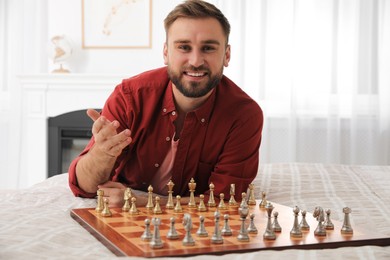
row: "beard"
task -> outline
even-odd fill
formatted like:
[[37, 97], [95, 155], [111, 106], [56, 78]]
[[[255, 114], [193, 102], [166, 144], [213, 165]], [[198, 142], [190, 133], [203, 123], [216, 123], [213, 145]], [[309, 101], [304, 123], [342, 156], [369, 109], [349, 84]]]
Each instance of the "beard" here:
[[192, 71], [207, 71], [207, 75], [208, 79], [206, 83], [191, 81], [186, 83], [183, 79], [183, 75], [181, 72], [177, 73], [168, 66], [168, 73], [169, 77], [173, 83], [179, 91], [181, 93], [186, 97], [192, 98], [196, 98], [203, 97], [217, 86], [222, 78], [223, 72], [223, 66], [217, 74], [212, 75], [209, 70], [202, 67], [196, 68], [192, 66], [187, 67]]

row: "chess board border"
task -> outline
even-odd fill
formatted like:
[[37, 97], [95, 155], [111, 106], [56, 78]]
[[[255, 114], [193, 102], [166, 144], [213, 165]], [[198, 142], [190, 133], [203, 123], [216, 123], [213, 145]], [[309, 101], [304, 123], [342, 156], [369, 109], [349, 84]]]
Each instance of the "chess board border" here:
[[[340, 232], [341, 223], [334, 221], [335, 227], [334, 233], [336, 238], [335, 241], [330, 241], [317, 239], [317, 243], [309, 239], [309, 241], [302, 241], [292, 238], [288, 242], [284, 237], [284, 242], [274, 243], [274, 241], [267, 241], [262, 245], [256, 245], [252, 242], [245, 243], [241, 242], [228, 246], [207, 246], [199, 248], [184, 247], [181, 249], [176, 249], [169, 251], [169, 254], [158, 249], [149, 249], [145, 251], [123, 238], [121, 234], [112, 227], [108, 225], [91, 212], [95, 209], [91, 208], [80, 208], [70, 210], [71, 217], [75, 220], [113, 253], [118, 256], [136, 256], [150, 258], [156, 257], [191, 256], [203, 254], [220, 255], [231, 253], [237, 253], [250, 252], [264, 250], [306, 249], [326, 249], [344, 247], [352, 247], [372, 245], [377, 246], [386, 246], [390, 245], [390, 237], [364, 230], [359, 227], [354, 227], [354, 235], [340, 235], [335, 232]], [[292, 213], [292, 208], [278, 204], [273, 203], [277, 208], [284, 210], [290, 210]], [[260, 212], [262, 210], [258, 208], [259, 203], [255, 206], [250, 207]], [[262, 236], [262, 231], [256, 236]], [[289, 233], [289, 229], [282, 232]], [[152, 213], [149, 218], [154, 215]], [[309, 232], [313, 232], [314, 228]]]

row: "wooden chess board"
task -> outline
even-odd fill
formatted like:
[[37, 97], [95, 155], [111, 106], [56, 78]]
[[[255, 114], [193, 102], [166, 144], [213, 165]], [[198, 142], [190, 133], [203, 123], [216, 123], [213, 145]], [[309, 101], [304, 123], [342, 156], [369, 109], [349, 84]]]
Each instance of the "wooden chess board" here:
[[[189, 208], [182, 204], [183, 213], [176, 213], [172, 210], [168, 210], [162, 207], [163, 214], [153, 214], [153, 212], [142, 207], [138, 207], [139, 215], [132, 215], [127, 212], [122, 212], [121, 208], [111, 208], [112, 217], [103, 217], [92, 208], [71, 209], [70, 215], [116, 255], [121, 256], [161, 257], [172, 256], [185, 256], [205, 254], [212, 254], [219, 255], [236, 252], [247, 252], [261, 250], [332, 248], [351, 246], [376, 245], [381, 246], [390, 245], [390, 238], [380, 234], [376, 234], [353, 226], [353, 234], [341, 234], [342, 223], [332, 220], [335, 230], [327, 230], [326, 236], [315, 236], [314, 231], [319, 224], [310, 212], [306, 213], [306, 219], [310, 227], [310, 231], [303, 231], [303, 238], [294, 238], [289, 235], [294, 223], [294, 216], [292, 208], [273, 203], [274, 210], [279, 213], [278, 220], [282, 228], [281, 232], [276, 234], [276, 240], [266, 240], [262, 237], [266, 229], [268, 219], [266, 210], [259, 207], [259, 200], [256, 205], [249, 206], [250, 212], [255, 214], [255, 223], [258, 234], [249, 234], [250, 242], [242, 242], [237, 240], [241, 222], [239, 218], [237, 207], [232, 207], [225, 211], [220, 209], [221, 216], [219, 224], [220, 228], [224, 226], [223, 214], [229, 214], [229, 223], [233, 232], [232, 236], [223, 236], [223, 244], [212, 244], [211, 239], [215, 226], [214, 213], [217, 208], [208, 208], [208, 212], [200, 212], [196, 209]], [[148, 241], [142, 241], [140, 237], [145, 229], [145, 219], [156, 217], [161, 218], [160, 233], [163, 243], [163, 247], [158, 249], [151, 248]], [[192, 235], [196, 245], [185, 247], [182, 243], [185, 233], [182, 221], [184, 213], [191, 213], [193, 226]], [[180, 236], [176, 241], [165, 238], [170, 227], [170, 219], [173, 215], [176, 220], [175, 227]], [[199, 218], [202, 214], [205, 219], [205, 225], [209, 237], [199, 237], [195, 234], [199, 226]], [[250, 220], [248, 216], [246, 222], [248, 226]], [[153, 224], [150, 231], [153, 232]]]

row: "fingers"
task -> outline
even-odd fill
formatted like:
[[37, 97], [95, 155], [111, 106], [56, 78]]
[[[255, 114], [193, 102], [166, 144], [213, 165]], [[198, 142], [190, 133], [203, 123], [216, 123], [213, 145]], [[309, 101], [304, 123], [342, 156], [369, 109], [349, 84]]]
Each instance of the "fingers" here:
[[123, 206], [123, 200], [124, 192], [126, 188], [122, 183], [109, 181], [97, 187], [102, 190], [103, 190], [104, 194], [104, 196], [108, 198], [109, 200], [109, 206], [112, 207], [119, 207]]
[[87, 115], [94, 121], [95, 121], [100, 117], [100, 113], [97, 111], [93, 109], [88, 109], [87, 111]]

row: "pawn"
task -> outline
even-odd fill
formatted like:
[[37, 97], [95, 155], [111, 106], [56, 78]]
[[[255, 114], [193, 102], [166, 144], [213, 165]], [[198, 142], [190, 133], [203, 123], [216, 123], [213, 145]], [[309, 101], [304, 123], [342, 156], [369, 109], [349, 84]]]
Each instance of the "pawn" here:
[[131, 199], [131, 207], [129, 211], [129, 212], [131, 215], [135, 215], [139, 214], [139, 212], [136, 206], [136, 199], [137, 198], [133, 197]]
[[226, 214], [224, 216], [224, 225], [221, 231], [221, 234], [224, 236], [230, 236], [232, 235], [232, 231], [229, 224], [229, 216], [230, 215]]
[[149, 241], [151, 240], [153, 236], [151, 231], [150, 228], [150, 223], [151, 223], [150, 219], [145, 219], [145, 228], [144, 232], [141, 236], [141, 240], [145, 241]]
[[253, 234], [257, 234], [258, 232], [258, 231], [254, 223], [255, 214], [251, 213], [250, 216], [250, 223], [247, 229], [248, 233]]
[[175, 240], [179, 238], [179, 235], [176, 230], [175, 225], [175, 219], [176, 218], [172, 217], [170, 219], [170, 228], [167, 234], [167, 238], [171, 240]]
[[207, 209], [204, 202], [204, 195], [202, 194], [199, 195], [200, 200], [198, 206], [198, 211], [202, 212], [207, 211]]
[[310, 227], [306, 220], [306, 210], [302, 210], [301, 213], [302, 217], [299, 227], [300, 225], [300, 227], [302, 231], [306, 231], [310, 230]]
[[112, 214], [108, 206], [109, 201], [108, 198], [105, 198], [104, 201], [104, 207], [101, 213], [101, 216], [106, 217], [111, 217], [112, 215]]
[[153, 201], [153, 187], [150, 185], [149, 184], [148, 191], [148, 196], [147, 205], [145, 207], [150, 210], [154, 208]]
[[267, 204], [266, 196], [266, 192], [262, 192], [262, 200], [260, 202], [260, 206], [259, 204], [260, 208], [265, 208]]
[[204, 219], [205, 221], [204, 216], [200, 216], [199, 218], [200, 222], [199, 227], [196, 233], [197, 236], [202, 237], [207, 237], [208, 235], [208, 233], [205, 227], [204, 221]]
[[329, 230], [333, 230], [334, 229], [334, 225], [331, 220], [330, 217], [331, 211], [332, 210], [328, 209], [326, 211], [326, 216], [324, 225], [325, 229]]
[[225, 206], [224, 198], [224, 194], [222, 193], [220, 193], [220, 201], [218, 207], [219, 210], [226, 210], [227, 208], [226, 204]]
[[161, 197], [157, 196], [155, 198], [155, 206], [153, 210], [153, 213], [156, 214], [162, 214], [162, 211], [160, 205], [160, 198]]
[[300, 238], [303, 236], [298, 221], [298, 215], [300, 211], [299, 207], [295, 206], [293, 209], [294, 217], [294, 223], [292, 228], [290, 232], [290, 235], [291, 237]]
[[274, 220], [272, 224], [272, 228], [274, 232], [281, 232], [282, 230], [282, 229], [278, 221], [278, 214], [279, 214], [276, 210], [273, 214], [274, 218]]
[[183, 212], [181, 205], [180, 199], [181, 201], [181, 197], [182, 196], [178, 195], [176, 197], [176, 204], [174, 210], [175, 213], [179, 213]]
[[215, 207], [216, 205], [216, 203], [214, 197], [214, 187], [215, 187], [213, 183], [210, 183], [209, 187], [210, 191], [209, 199], [207, 205], [209, 207]]

